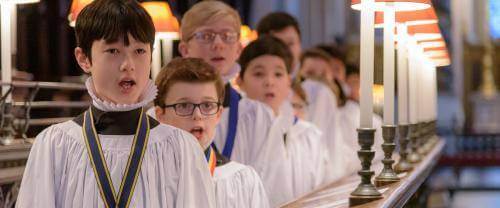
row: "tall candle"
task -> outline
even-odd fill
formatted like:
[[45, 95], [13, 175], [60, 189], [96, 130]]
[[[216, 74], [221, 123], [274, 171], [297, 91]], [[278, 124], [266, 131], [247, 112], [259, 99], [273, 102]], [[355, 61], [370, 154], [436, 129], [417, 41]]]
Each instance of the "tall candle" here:
[[437, 78], [437, 73], [436, 68], [434, 65], [431, 69], [432, 79], [431, 78], [432, 88], [432, 101], [433, 101], [431, 105], [431, 120], [436, 120], [437, 116], [437, 103], [438, 97]]
[[[12, 7], [13, 5], [9, 2], [5, 2], [5, 1], [0, 4], [1, 10], [0, 8], [1, 16], [1, 46], [2, 44], [1, 53], [1, 62], [2, 78], [2, 82], [9, 83], [12, 81], [12, 70], [11, 47], [11, 18]], [[2, 95], [5, 95], [8, 91], [11, 86], [4, 86], [2, 88]], [[12, 97], [10, 93], [6, 98], [6, 103], [12, 103]]]
[[360, 128], [372, 128], [373, 108], [373, 96], [372, 91], [373, 85], [374, 63], [374, 11], [373, 7], [374, 1], [372, 0], [362, 0], [361, 18], [360, 39], [360, 101]]
[[395, 78], [394, 71], [395, 66], [394, 35], [395, 13], [394, 8], [388, 8], [384, 10], [384, 39], [383, 64], [384, 68], [383, 72], [384, 96], [383, 121], [385, 125], [394, 125], [394, 112], [395, 82]]
[[416, 44], [414, 39], [410, 37], [408, 44], [408, 62], [409, 60], [408, 69], [408, 74], [409, 80], [408, 78], [409, 88], [409, 120], [410, 124], [414, 124], [417, 123], [417, 89], [416, 91], [417, 85], [417, 67], [418, 63], [416, 55], [417, 51], [416, 50]]
[[409, 121], [408, 116], [408, 92], [409, 94], [408, 87], [408, 59], [406, 43], [407, 30], [407, 26], [404, 24], [398, 24], [397, 28], [398, 32], [398, 51], [397, 49], [398, 54], [397, 58], [398, 70], [398, 124], [408, 124]]

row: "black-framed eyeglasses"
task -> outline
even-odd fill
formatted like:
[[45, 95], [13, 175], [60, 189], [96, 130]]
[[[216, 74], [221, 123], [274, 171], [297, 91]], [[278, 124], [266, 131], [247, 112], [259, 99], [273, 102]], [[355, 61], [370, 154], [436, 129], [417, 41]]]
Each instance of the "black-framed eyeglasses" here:
[[191, 116], [196, 108], [199, 108], [201, 114], [206, 116], [210, 116], [214, 115], [219, 112], [221, 104], [218, 102], [204, 102], [196, 104], [194, 103], [184, 102], [182, 103], [176, 103], [168, 105], [163, 105], [162, 108], [174, 108], [176, 115], [181, 116]]
[[307, 103], [303, 103], [293, 102], [291, 103], [293, 108], [299, 110], [301, 110], [307, 107]]
[[219, 36], [224, 43], [228, 44], [232, 44], [236, 43], [239, 39], [239, 34], [238, 32], [228, 31], [219, 32], [207, 31], [198, 31], [200, 32], [195, 32], [189, 39], [193, 38], [198, 41], [204, 44], [208, 44], [213, 43], [217, 35], [218, 36]]

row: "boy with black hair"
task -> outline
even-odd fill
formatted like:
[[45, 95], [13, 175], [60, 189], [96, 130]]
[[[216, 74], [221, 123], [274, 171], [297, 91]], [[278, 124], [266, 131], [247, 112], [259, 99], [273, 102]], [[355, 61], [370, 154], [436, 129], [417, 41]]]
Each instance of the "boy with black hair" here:
[[341, 161], [343, 157], [344, 146], [340, 137], [338, 129], [338, 107], [336, 97], [327, 85], [315, 80], [297, 78], [298, 72], [300, 68], [300, 57], [302, 52], [300, 38], [300, 29], [295, 18], [287, 13], [279, 12], [275, 12], [267, 15], [258, 22], [257, 30], [260, 36], [265, 35], [271, 35], [278, 38], [286, 44], [292, 53], [293, 59], [291, 75], [295, 82], [300, 82], [306, 94], [309, 104], [307, 110], [307, 120], [316, 125], [323, 133], [323, 140], [329, 151], [331, 164], [329, 176], [331, 180], [335, 180], [341, 178], [344, 174], [339, 171], [342, 166]]
[[[324, 182], [327, 176], [328, 158], [327, 150], [322, 141], [321, 132], [312, 124], [295, 117], [291, 104], [288, 99], [291, 92], [291, 80], [290, 73], [292, 62], [292, 57], [286, 45], [276, 38], [271, 36], [263, 36], [246, 46], [239, 60], [242, 68], [237, 81], [247, 97], [266, 104], [272, 109], [273, 121], [269, 136], [259, 143], [264, 144], [258, 147], [248, 146], [252, 151], [256, 151], [259, 156], [248, 164], [254, 167], [260, 175], [268, 192], [272, 207], [274, 207], [300, 196], [316, 188]], [[247, 138], [261, 140], [263, 138]]]
[[16, 207], [121, 207], [215, 207], [214, 189], [202, 150], [193, 136], [181, 130], [159, 123], [145, 114], [144, 106], [151, 102], [156, 96], [157, 88], [149, 78], [151, 62], [151, 54], [155, 32], [152, 19], [140, 4], [133, 0], [95, 0], [84, 8], [79, 16], [75, 26], [77, 43], [74, 54], [80, 67], [92, 76], [85, 82], [88, 92], [92, 98], [92, 105], [88, 110], [73, 120], [50, 126], [38, 135], [32, 147], [23, 178]]

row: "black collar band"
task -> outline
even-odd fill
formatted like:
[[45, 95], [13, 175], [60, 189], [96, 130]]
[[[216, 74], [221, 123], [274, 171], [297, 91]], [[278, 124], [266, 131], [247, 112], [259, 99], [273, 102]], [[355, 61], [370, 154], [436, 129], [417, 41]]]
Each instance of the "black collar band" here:
[[[137, 128], [138, 121], [141, 111], [141, 107], [130, 111], [121, 111], [117, 112], [105, 111], [100, 110], [92, 105], [91, 108], [94, 118], [94, 125], [96, 129], [98, 134], [107, 135], [134, 135]], [[83, 122], [83, 118], [84, 114], [83, 113], [76, 117], [73, 121], [82, 126]], [[156, 120], [149, 117], [151, 129], [155, 127], [160, 124]]]

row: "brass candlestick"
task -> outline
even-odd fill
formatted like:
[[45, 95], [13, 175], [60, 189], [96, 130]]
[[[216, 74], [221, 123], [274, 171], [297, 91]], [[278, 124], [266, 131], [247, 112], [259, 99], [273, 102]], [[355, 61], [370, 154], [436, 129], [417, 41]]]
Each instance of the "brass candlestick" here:
[[409, 125], [405, 124], [403, 124], [398, 127], [399, 131], [400, 157], [399, 161], [398, 162], [395, 166], [394, 168], [397, 174], [398, 173], [407, 172], [413, 169], [412, 165], [408, 162], [408, 157], [407, 159], [408, 153], [408, 142], [409, 144], [408, 131]]
[[426, 153], [425, 145], [426, 143], [426, 131], [425, 122], [419, 122], [417, 125], [418, 131], [417, 129], [418, 135], [418, 143], [419, 143], [418, 147], [418, 151], [417, 151], [420, 156], [424, 156]]
[[392, 155], [396, 145], [395, 145], [394, 141], [396, 132], [396, 126], [392, 125], [382, 125], [382, 130], [384, 142], [382, 145], [382, 150], [383, 148], [385, 158], [382, 161], [384, 167], [380, 174], [375, 178], [375, 185], [378, 187], [384, 186], [392, 183], [400, 181], [400, 180], [396, 173], [392, 167], [395, 161], [392, 159]]
[[361, 182], [355, 190], [351, 194], [349, 201], [350, 206], [354, 206], [364, 204], [376, 200], [383, 198], [381, 194], [374, 186], [371, 181], [371, 177], [373, 176], [374, 172], [370, 170], [371, 165], [371, 161], [373, 160], [375, 152], [370, 149], [374, 143], [374, 137], [375, 129], [369, 128], [361, 128], [357, 130], [358, 132], [358, 142], [361, 148], [358, 152], [358, 156], [361, 162], [362, 168], [358, 173], [361, 178]]
[[433, 143], [432, 139], [433, 135], [432, 126], [432, 122], [425, 122], [425, 140], [424, 149], [424, 153], [427, 154], [431, 151], [433, 147]]
[[419, 131], [417, 124], [410, 124], [409, 127], [409, 131], [410, 131], [409, 135], [411, 144], [410, 142], [411, 151], [409, 152], [408, 159], [409, 162], [415, 164], [413, 163], [417, 163], [421, 161], [421, 157], [418, 153], [419, 144], [418, 143], [419, 134], [418, 129]]

